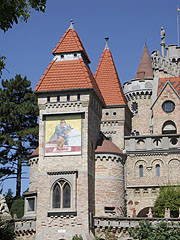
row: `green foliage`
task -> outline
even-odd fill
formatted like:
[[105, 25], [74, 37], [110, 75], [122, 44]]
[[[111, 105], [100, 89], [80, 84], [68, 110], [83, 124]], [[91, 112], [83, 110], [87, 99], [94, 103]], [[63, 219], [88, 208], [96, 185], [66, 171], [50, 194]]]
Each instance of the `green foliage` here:
[[24, 213], [24, 199], [22, 198], [18, 198], [20, 199], [15, 199], [11, 207], [10, 212], [12, 217], [14, 217], [14, 215], [16, 215], [18, 219], [23, 217]]
[[8, 221], [7, 221], [0, 219], [0, 239], [3, 240], [14, 240], [15, 238], [14, 230], [14, 226], [12, 222]]
[[2, 88], [0, 88], [0, 163], [2, 167], [0, 169], [0, 180], [1, 182], [5, 180], [9, 177], [13, 177], [17, 179], [16, 190], [16, 197], [20, 197], [21, 183], [22, 167], [27, 164], [27, 156], [31, 154], [33, 150], [37, 147], [38, 143], [38, 125], [37, 120], [38, 114], [37, 97], [33, 92], [31, 88], [31, 83], [26, 77], [22, 78], [21, 75], [16, 75], [14, 79], [6, 80], [2, 80]]
[[128, 229], [129, 234], [133, 239], [142, 240], [180, 240], [180, 227], [179, 223], [177, 224], [169, 223], [165, 222], [161, 222], [153, 225], [148, 221], [144, 221], [146, 222], [140, 222], [139, 226], [136, 226], [138, 227]]
[[8, 189], [8, 191], [5, 195], [5, 199], [8, 207], [9, 209], [10, 210], [14, 200], [13, 193], [11, 189]]
[[154, 205], [153, 212], [154, 216], [157, 217], [164, 217], [165, 209], [166, 208], [170, 208], [171, 216], [171, 217], [175, 217], [175, 218], [179, 216], [180, 200], [180, 186], [168, 186], [164, 187], [161, 187], [160, 190], [159, 195], [156, 200]]
[[80, 235], [75, 234], [77, 235], [73, 236], [72, 240], [83, 240], [82, 236]]
[[2, 71], [5, 67], [5, 61], [6, 57], [5, 56], [1, 56], [0, 59], [0, 78], [2, 74]]
[[11, 29], [14, 23], [18, 24], [19, 20], [27, 22], [28, 18], [29, 18], [31, 13], [31, 9], [35, 9], [36, 11], [40, 11], [44, 12], [46, 7], [46, 4], [47, 0], [0, 0], [0, 29], [4, 31], [5, 33], [10, 27]]
[[103, 234], [99, 236], [95, 236], [95, 240], [101, 240], [102, 238], [106, 240], [117, 240], [118, 239], [111, 230], [111, 225], [109, 228], [108, 226], [108, 230], [107, 228], [103, 237]]

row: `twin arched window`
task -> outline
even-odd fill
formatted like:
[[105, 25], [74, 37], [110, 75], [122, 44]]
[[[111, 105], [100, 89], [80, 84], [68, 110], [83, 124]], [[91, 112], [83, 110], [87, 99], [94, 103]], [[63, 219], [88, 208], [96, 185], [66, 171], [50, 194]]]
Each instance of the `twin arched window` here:
[[[143, 177], [143, 165], [139, 165], [139, 177]], [[156, 176], [158, 176], [159, 178], [160, 174], [160, 166], [158, 163], [156, 166]]]
[[53, 188], [53, 192], [52, 207], [55, 208], [70, 208], [71, 206], [71, 188], [69, 183], [63, 179], [62, 179], [57, 182], [56, 183]]

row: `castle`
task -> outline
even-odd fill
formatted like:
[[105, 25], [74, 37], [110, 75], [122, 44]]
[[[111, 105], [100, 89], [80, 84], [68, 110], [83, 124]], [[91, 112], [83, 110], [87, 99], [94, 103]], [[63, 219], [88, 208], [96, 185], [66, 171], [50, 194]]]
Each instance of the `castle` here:
[[[161, 28], [161, 53], [155, 50], [150, 57], [146, 44], [134, 79], [126, 82], [122, 88], [108, 43], [108, 38], [94, 77], [89, 66], [90, 60], [72, 23], [53, 51], [53, 59], [34, 90], [38, 96], [39, 116], [39, 146], [30, 157], [29, 162], [30, 167], [29, 186], [29, 191], [25, 193], [25, 213], [23, 219], [29, 224], [25, 229], [31, 233], [28, 239], [46, 240], [51, 239], [70, 240], [76, 234], [86, 236], [87, 240], [95, 231], [95, 223], [106, 217], [113, 219], [140, 217], [146, 217], [152, 209], [160, 187], [169, 184], [179, 184], [180, 158], [180, 49], [177, 45], [165, 45], [165, 30]], [[17, 224], [16, 229], [21, 226]]]

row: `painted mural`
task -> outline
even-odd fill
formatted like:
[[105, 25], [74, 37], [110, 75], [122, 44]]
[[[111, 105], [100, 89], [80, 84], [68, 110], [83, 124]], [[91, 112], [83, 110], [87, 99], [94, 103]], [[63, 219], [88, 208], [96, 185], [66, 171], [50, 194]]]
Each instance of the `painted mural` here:
[[56, 115], [46, 116], [45, 133], [45, 154], [46, 156], [59, 155], [72, 155], [81, 154], [81, 115], [79, 114], [77, 115]]

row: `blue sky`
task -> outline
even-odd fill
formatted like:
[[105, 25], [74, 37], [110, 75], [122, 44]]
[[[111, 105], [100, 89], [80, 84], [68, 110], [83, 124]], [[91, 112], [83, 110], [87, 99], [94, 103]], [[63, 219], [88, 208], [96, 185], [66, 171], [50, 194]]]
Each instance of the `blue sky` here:
[[[64, 1], [60, 0], [47, 0], [47, 8], [44, 14], [32, 10], [31, 18], [25, 23], [19, 23], [5, 33], [1, 30], [0, 35], [0, 56], [4, 55], [7, 57], [6, 64], [7, 71], [3, 72], [2, 79], [9, 79], [13, 77], [17, 74], [26, 75], [30, 81], [31, 79], [33, 90], [53, 57], [51, 53], [70, 24], [70, 19], [73, 19], [75, 23], [75, 28], [86, 50], [91, 61], [90, 68], [94, 74], [103, 50], [105, 46], [105, 37], [110, 37], [109, 46], [112, 53], [119, 76], [122, 83], [132, 79], [135, 75], [146, 40], [150, 54], [154, 50], [160, 50], [160, 30], [162, 25], [166, 32], [166, 44], [177, 44], [177, 5], [180, 5], [180, 1], [174, 0], [95, 0], [88, 1], [84, 0], [68, 0]], [[15, 183], [8, 182], [4, 186], [4, 192], [10, 187], [15, 190]], [[23, 191], [27, 188], [28, 184], [26, 180], [23, 183]]]

